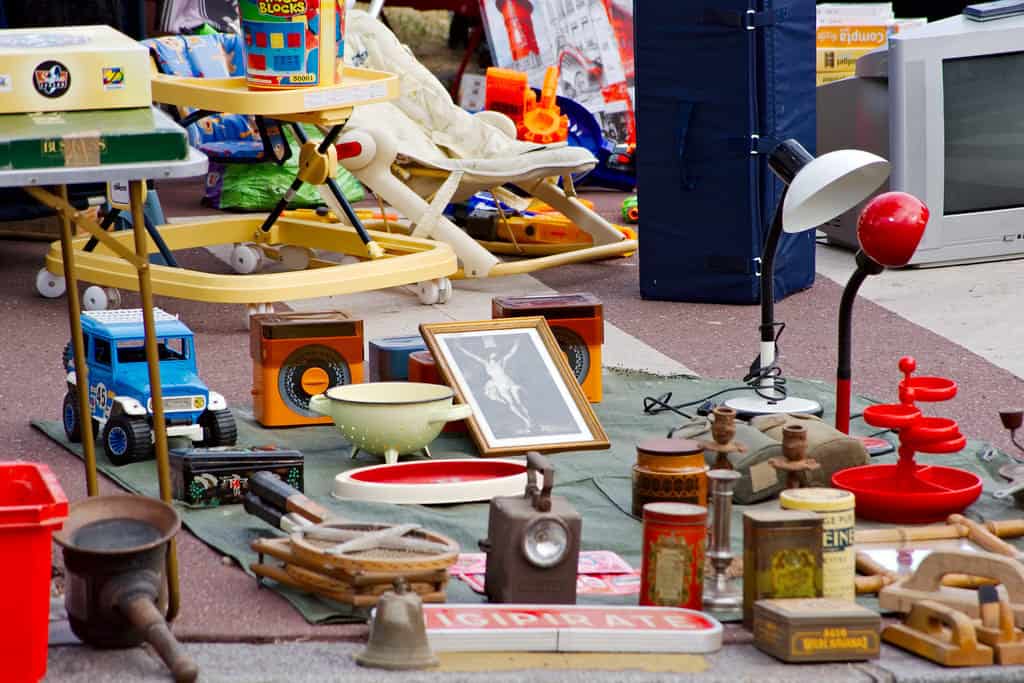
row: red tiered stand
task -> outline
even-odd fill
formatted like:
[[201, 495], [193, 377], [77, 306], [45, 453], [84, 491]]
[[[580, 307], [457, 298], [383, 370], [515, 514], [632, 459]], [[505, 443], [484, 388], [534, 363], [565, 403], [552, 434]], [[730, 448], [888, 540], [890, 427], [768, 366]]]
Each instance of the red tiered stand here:
[[892, 523], [924, 523], [944, 520], [948, 515], [962, 511], [979, 497], [982, 489], [981, 479], [973, 473], [952, 467], [917, 464], [914, 459], [915, 452], [945, 454], [958, 452], [966, 446], [966, 440], [954, 419], [923, 416], [915, 402], [937, 402], [950, 400], [956, 395], [957, 386], [954, 381], [941, 377], [911, 376], [917, 365], [913, 357], [905, 356], [899, 360], [899, 369], [905, 375], [899, 386], [899, 404], [872, 405], [864, 410], [863, 419], [869, 425], [896, 430], [899, 436], [898, 463], [869, 465], [839, 471], [832, 476], [832, 486], [853, 492], [856, 497], [856, 515], [863, 518]]

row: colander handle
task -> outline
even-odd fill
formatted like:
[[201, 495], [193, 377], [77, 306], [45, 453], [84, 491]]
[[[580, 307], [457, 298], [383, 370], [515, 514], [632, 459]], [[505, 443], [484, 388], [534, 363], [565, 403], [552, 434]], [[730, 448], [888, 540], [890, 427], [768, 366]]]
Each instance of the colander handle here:
[[452, 421], [465, 419], [470, 417], [473, 413], [472, 407], [468, 404], [455, 404], [437, 413], [428, 421], [433, 424], [440, 423], [444, 424]]
[[[551, 508], [551, 493], [554, 483], [554, 473], [553, 468], [549, 460], [538, 452], [532, 451], [527, 453], [527, 476], [526, 497], [531, 498], [535, 509], [541, 512], [549, 512]], [[536, 473], [542, 473], [543, 477], [542, 487], [538, 489]]]

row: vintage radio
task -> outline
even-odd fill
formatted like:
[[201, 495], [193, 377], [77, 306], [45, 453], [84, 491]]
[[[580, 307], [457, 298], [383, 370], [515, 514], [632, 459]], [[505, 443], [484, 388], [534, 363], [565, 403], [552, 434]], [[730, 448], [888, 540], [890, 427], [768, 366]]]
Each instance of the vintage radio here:
[[331, 424], [332, 419], [309, 410], [309, 398], [333, 386], [363, 382], [363, 321], [348, 318], [343, 312], [325, 312], [300, 312], [257, 314], [251, 317], [250, 348], [253, 364], [253, 411], [256, 419], [262, 426], [273, 427], [319, 424]]
[[[578, 513], [565, 498], [550, 494], [554, 484], [554, 472], [549, 460], [535, 451], [527, 455], [527, 484], [524, 496], [494, 497], [490, 505], [487, 539], [479, 542], [479, 548], [487, 554], [486, 563], [485, 588], [489, 601], [506, 603], [575, 604], [582, 520]], [[543, 483], [536, 483], [539, 475]]]
[[409, 357], [412, 353], [426, 349], [426, 345], [420, 334], [372, 339], [368, 344], [369, 377], [371, 381], [403, 381], [408, 380]]
[[495, 297], [492, 301], [492, 318], [502, 318], [532, 316], [543, 316], [547, 321], [585, 395], [591, 403], [599, 403], [602, 398], [602, 366], [601, 351], [604, 338], [604, 330], [601, 301], [591, 294], [580, 293], [509, 297]]
[[299, 491], [304, 489], [304, 458], [302, 452], [271, 447], [255, 448], [233, 447], [172, 449], [168, 454], [172, 477], [172, 491], [174, 498], [191, 505], [206, 506], [241, 503], [248, 489], [248, 480], [257, 472], [265, 471], [275, 474]]

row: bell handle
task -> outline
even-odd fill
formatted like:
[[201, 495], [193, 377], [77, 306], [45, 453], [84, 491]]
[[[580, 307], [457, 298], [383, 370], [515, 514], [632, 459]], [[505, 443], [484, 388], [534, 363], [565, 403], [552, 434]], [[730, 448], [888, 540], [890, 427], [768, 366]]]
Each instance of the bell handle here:
[[[551, 491], [554, 485], [554, 471], [549, 460], [536, 451], [529, 451], [527, 455], [527, 476], [528, 480], [526, 492], [528, 497], [531, 497], [534, 508], [541, 512], [548, 512], [551, 508]], [[536, 478], [536, 473], [543, 473], [543, 482], [542, 487], [538, 489]]]
[[135, 628], [139, 630], [169, 668], [177, 683], [191, 683], [198, 678], [199, 670], [194, 661], [186, 654], [181, 645], [172, 634], [164, 618], [148, 595], [136, 594], [122, 604], [121, 609]]

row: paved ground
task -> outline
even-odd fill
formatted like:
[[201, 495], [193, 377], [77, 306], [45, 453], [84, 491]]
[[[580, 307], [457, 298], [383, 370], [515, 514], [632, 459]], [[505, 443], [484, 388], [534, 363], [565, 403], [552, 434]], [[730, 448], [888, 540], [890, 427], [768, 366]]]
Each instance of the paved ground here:
[[[1020, 260], [1001, 264], [889, 273], [867, 282], [855, 312], [855, 391], [885, 399], [895, 399], [896, 359], [905, 352], [917, 356], [921, 372], [951, 376], [960, 383], [961, 395], [933, 412], [959, 420], [966, 434], [1010, 448], [995, 411], [1020, 404], [1022, 366], [1016, 354], [1017, 305], [1014, 286], [1024, 274]], [[337, 302], [365, 317], [367, 338], [416, 329], [420, 321], [456, 317], [488, 317], [486, 303], [493, 292], [592, 291], [604, 301], [606, 319], [612, 326], [607, 349], [609, 361], [667, 370], [686, 368], [703, 375], [740, 378], [756, 352], [757, 308], [641, 301], [638, 295], [636, 258], [566, 267], [527, 277], [479, 283], [459, 290], [449, 307], [421, 307], [410, 293], [390, 292], [374, 297], [350, 297]], [[85, 496], [81, 463], [28, 427], [30, 418], [57, 416], [63, 389], [58, 362], [67, 334], [65, 301], [44, 300], [35, 294], [32, 282], [47, 247], [39, 243], [7, 241], [0, 243], [0, 309], [6, 325], [0, 346], [0, 433], [6, 437], [5, 456], [48, 462], [73, 500]], [[309, 627], [284, 601], [267, 591], [256, 592], [254, 581], [185, 532], [180, 542], [184, 603], [174, 631], [188, 641], [263, 640], [359, 640], [366, 636], [364, 626]], [[835, 364], [835, 313], [851, 256], [824, 247], [819, 250], [819, 277], [813, 289], [791, 296], [776, 307], [779, 319], [789, 323], [781, 344], [781, 363], [787, 374], [831, 381]], [[209, 680], [387, 680], [378, 676], [348, 672], [350, 645], [303, 644], [254, 647], [194, 645]], [[197, 333], [201, 372], [209, 384], [226, 395], [230, 404], [248, 403], [251, 373], [242, 313], [239, 308], [164, 299], [161, 305], [180, 314]], [[78, 647], [54, 648], [51, 653], [51, 680], [143, 680], [158, 672], [142, 652], [98, 653]], [[169, 216], [197, 215], [207, 212], [195, 204], [198, 193], [195, 183], [160, 187]], [[737, 648], [711, 658], [713, 674], [734, 680], [756, 679], [768, 662], [755, 659], [739, 678], [730, 673], [750, 648]], [[226, 266], [211, 253], [201, 249], [183, 256], [189, 266], [226, 272]], [[599, 193], [590, 196], [612, 217], [621, 195]], [[818, 676], [813, 669], [788, 667], [786, 680], [804, 680]], [[850, 680], [887, 678], [849, 669]], [[628, 680], [623, 674], [594, 679], [599, 680]], [[320, 306], [323, 302], [303, 302], [295, 307]], [[564, 674], [551, 674], [549, 680], [568, 680]], [[102, 491], [112, 492], [116, 487], [104, 481]]]

